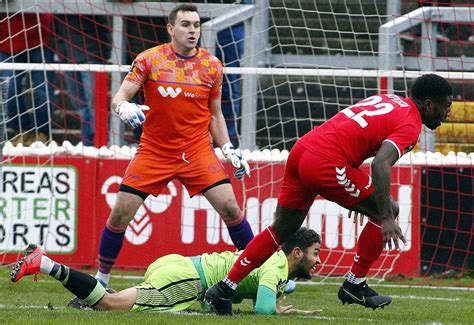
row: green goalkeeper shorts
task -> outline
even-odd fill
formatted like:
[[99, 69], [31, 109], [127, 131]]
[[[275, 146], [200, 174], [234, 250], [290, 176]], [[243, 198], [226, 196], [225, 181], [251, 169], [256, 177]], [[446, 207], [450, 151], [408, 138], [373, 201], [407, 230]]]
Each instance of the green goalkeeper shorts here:
[[149, 266], [145, 274], [145, 278], [143, 282], [136, 286], [137, 290], [137, 298], [135, 304], [132, 308], [132, 311], [181, 311], [191, 307], [202, 293], [202, 287], [199, 276], [194, 265], [189, 257], [185, 257], [175, 254], [171, 254], [158, 259]]

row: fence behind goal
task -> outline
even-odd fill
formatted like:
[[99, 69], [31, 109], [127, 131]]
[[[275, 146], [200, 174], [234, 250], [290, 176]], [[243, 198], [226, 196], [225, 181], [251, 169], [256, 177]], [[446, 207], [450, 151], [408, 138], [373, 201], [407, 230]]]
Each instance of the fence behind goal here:
[[[287, 153], [298, 138], [349, 105], [378, 92], [391, 92], [405, 96], [414, 78], [429, 71], [436, 71], [451, 81], [456, 90], [451, 119], [433, 134], [425, 130], [416, 153], [405, 156], [394, 169], [392, 193], [401, 206], [400, 223], [410, 242], [401, 252], [385, 252], [370, 273], [381, 276], [389, 273], [428, 274], [451, 270], [470, 271], [474, 268], [472, 222], [472, 176], [474, 120], [474, 7], [467, 1], [452, 1], [451, 6], [418, 8], [408, 1], [275, 1], [256, 0], [235, 4], [231, 1], [196, 1], [203, 23], [201, 45], [219, 57], [225, 65], [222, 105], [232, 137], [252, 163], [253, 177], [242, 183], [233, 182], [239, 200], [256, 234], [271, 222]], [[0, 146], [3, 150], [0, 205], [0, 261], [7, 264], [13, 261], [28, 242], [41, 242], [52, 255], [73, 265], [95, 265], [101, 230], [109, 213], [125, 168], [136, 149], [139, 134], [128, 128], [109, 111], [109, 103], [136, 55], [145, 49], [167, 41], [166, 17], [177, 2], [54, 1], [0, 1], [1, 98]], [[159, 197], [148, 199], [127, 230], [127, 241], [117, 263], [121, 267], [144, 267], [158, 256], [169, 253], [194, 254], [232, 248], [224, 225], [202, 196], [191, 198], [178, 182], [172, 182]], [[318, 197], [309, 214], [305, 224], [322, 234], [324, 264], [318, 272], [325, 275], [341, 275], [348, 271], [355, 253], [356, 239], [362, 228], [352, 224], [346, 210]], [[18, 39], [30, 46], [29, 50], [14, 47]], [[8, 74], [14, 68], [16, 79]]]

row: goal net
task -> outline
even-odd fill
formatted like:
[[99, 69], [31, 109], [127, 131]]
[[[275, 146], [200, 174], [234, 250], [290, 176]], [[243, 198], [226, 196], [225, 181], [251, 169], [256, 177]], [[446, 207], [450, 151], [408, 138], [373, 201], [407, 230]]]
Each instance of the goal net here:
[[[411, 1], [360, 0], [356, 1], [271, 0], [225, 1], [196, 1], [202, 20], [201, 46], [220, 58], [225, 67], [222, 107], [232, 141], [251, 162], [253, 176], [243, 182], [232, 181], [236, 195], [256, 234], [271, 224], [288, 152], [300, 137], [351, 104], [377, 93], [393, 93], [404, 96], [415, 78], [433, 70], [452, 81], [455, 96], [450, 119], [434, 133], [423, 130], [418, 147], [395, 166], [392, 177], [392, 194], [400, 205], [399, 222], [409, 242], [400, 252], [385, 251], [369, 273], [381, 277], [401, 273], [408, 275], [472, 271], [474, 263], [472, 192], [474, 113], [474, 7], [466, 0], [450, 1], [450, 5], [428, 3], [421, 9]], [[3, 153], [0, 165], [0, 263], [7, 265], [15, 261], [29, 242], [41, 243], [54, 258], [78, 266], [95, 266], [101, 232], [113, 204], [126, 166], [136, 151], [140, 133], [125, 126], [110, 110], [110, 99], [118, 89], [135, 56], [143, 50], [169, 41], [166, 26], [168, 14], [175, 5], [190, 1], [53, 1], [13, 0], [0, 2], [0, 147]], [[127, 229], [126, 241], [116, 265], [120, 267], [145, 267], [157, 257], [168, 253], [193, 254], [234, 249], [224, 224], [206, 200], [200, 195], [191, 198], [179, 182], [173, 180], [158, 197], [148, 197]], [[318, 196], [304, 224], [323, 235], [323, 265], [315, 272], [323, 278], [329, 275], [344, 275], [349, 269], [355, 254], [357, 238], [363, 227], [353, 224], [344, 208]], [[144, 97], [140, 92], [132, 101], [141, 103]], [[369, 164], [362, 166], [369, 173]]]

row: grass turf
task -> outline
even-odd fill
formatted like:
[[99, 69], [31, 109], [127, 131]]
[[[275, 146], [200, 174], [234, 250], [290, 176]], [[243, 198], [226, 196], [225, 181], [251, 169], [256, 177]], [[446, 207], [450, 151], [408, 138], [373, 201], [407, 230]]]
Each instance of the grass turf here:
[[[298, 284], [297, 290], [288, 296], [286, 304], [293, 304], [295, 308], [310, 310], [323, 309], [322, 315], [314, 316], [286, 315], [265, 317], [252, 315], [251, 302], [247, 301], [239, 305], [234, 305], [235, 317], [218, 317], [213, 315], [200, 313], [200, 305], [196, 303], [190, 312], [184, 312], [180, 314], [120, 312], [105, 312], [83, 311], [66, 308], [66, 303], [73, 297], [59, 282], [46, 276], [41, 276], [36, 284], [31, 277], [26, 277], [18, 283], [11, 283], [8, 276], [9, 270], [5, 268], [0, 268], [0, 324], [56, 324], [60, 323], [77, 324], [110, 324], [125, 323], [146, 324], [150, 323], [169, 324], [214, 324], [219, 321], [219, 325], [248, 323], [283, 324], [309, 324], [320, 323], [343, 324], [362, 324], [373, 323], [396, 324], [474, 324], [474, 279], [469, 277], [458, 280], [442, 280], [412, 279], [399, 282], [384, 282], [382, 286], [372, 286], [379, 292], [393, 297], [393, 303], [384, 309], [373, 310], [354, 305], [342, 305], [337, 298], [338, 280], [333, 280], [334, 284], [322, 284], [312, 285]], [[116, 289], [122, 289], [136, 284], [141, 281], [121, 278], [113, 278], [110, 285]], [[456, 290], [442, 286], [470, 287], [470, 290]], [[428, 286], [437, 285], [437, 289], [418, 287], [418, 285]], [[402, 284], [398, 287], [385, 286], [385, 284]]]

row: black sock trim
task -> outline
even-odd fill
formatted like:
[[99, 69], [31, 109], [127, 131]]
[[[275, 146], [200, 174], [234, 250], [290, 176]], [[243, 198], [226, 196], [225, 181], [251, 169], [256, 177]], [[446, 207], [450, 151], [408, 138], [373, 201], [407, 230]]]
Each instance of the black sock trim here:
[[58, 279], [61, 283], [62, 282], [66, 279], [69, 274], [69, 272], [70, 270], [66, 267], [64, 265], [60, 265], [61, 271], [61, 273]]
[[50, 273], [48, 274], [51, 276], [55, 277], [57, 273], [60, 268], [60, 264], [56, 263], [54, 263], [53, 267]]

